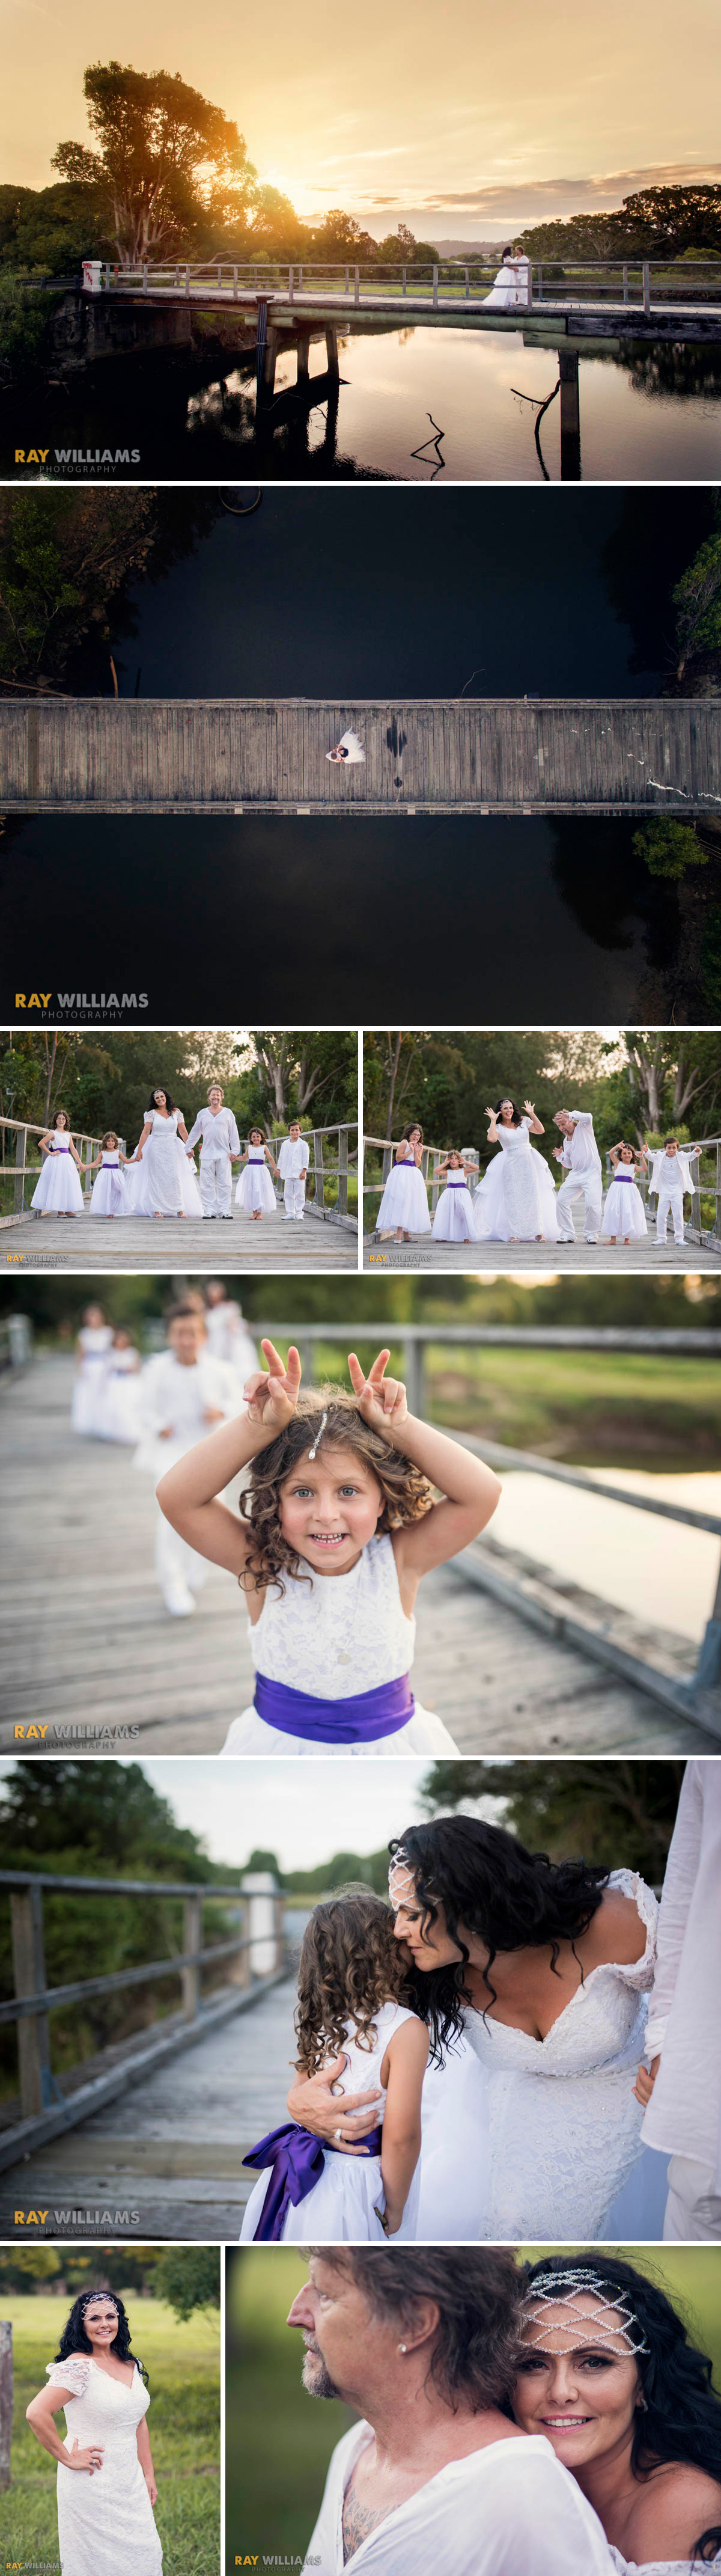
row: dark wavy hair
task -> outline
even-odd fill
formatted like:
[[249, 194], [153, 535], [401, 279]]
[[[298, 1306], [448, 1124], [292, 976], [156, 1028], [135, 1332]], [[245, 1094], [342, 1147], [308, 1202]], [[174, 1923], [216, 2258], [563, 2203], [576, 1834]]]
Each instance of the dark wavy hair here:
[[416, 1899], [423, 1912], [422, 1932], [437, 1920], [439, 1906], [443, 1906], [448, 1934], [463, 1956], [459, 1962], [445, 1964], [420, 1980], [427, 1993], [425, 2009], [416, 2001], [416, 1976], [411, 1977], [414, 2010], [422, 2010], [431, 2031], [432, 2057], [439, 2063], [444, 2045], [462, 2030], [461, 2003], [471, 1999], [464, 1979], [470, 1956], [458, 1926], [476, 1935], [489, 1952], [486, 1976], [492, 2001], [497, 2000], [490, 1973], [496, 1953], [531, 1945], [550, 1947], [554, 1974], [562, 1940], [574, 1941], [585, 1933], [601, 1902], [609, 1876], [607, 1869], [575, 1859], [556, 1863], [543, 1853], [533, 1853], [504, 1829], [462, 1814], [410, 1826], [388, 1847], [393, 1857], [402, 1852], [414, 1879]]
[[125, 2308], [117, 2292], [107, 2293], [100, 2288], [95, 2295], [84, 2289], [76, 2298], [60, 2337], [59, 2349], [54, 2358], [57, 2363], [76, 2353], [91, 2355], [92, 2347], [83, 2322], [84, 2309], [93, 2295], [99, 2300], [110, 2296], [118, 2312], [118, 2326], [116, 2335], [110, 2349], [120, 2361], [133, 2361], [144, 2383], [149, 2384], [147, 2369], [131, 2350], [131, 2332]]
[[255, 1121], [249, 1128], [248, 1133], [248, 1144], [252, 1141], [253, 1136], [257, 1136], [265, 1146], [267, 1140], [265, 1130], [259, 1122]]
[[150, 1114], [155, 1106], [155, 1096], [157, 1092], [162, 1090], [168, 1113], [172, 1115], [176, 1106], [175, 1102], [166, 1086], [162, 1084], [154, 1084], [149, 1097], [146, 1115]]
[[342, 1388], [331, 1383], [301, 1394], [290, 1421], [251, 1462], [248, 1481], [239, 1495], [239, 1512], [250, 1528], [250, 1543], [245, 1569], [240, 1578], [241, 1589], [261, 1590], [272, 1584], [283, 1595], [286, 1580], [311, 1580], [300, 1569], [300, 1557], [283, 1535], [280, 1523], [280, 1490], [320, 1433], [323, 1413], [327, 1416], [322, 1433], [323, 1452], [333, 1447], [352, 1451], [377, 1479], [383, 1500], [376, 1530], [382, 1534], [423, 1517], [432, 1504], [432, 1489], [424, 1474], [398, 1449], [369, 1426], [360, 1413], [358, 1399]]
[[517, 2362], [520, 2302], [525, 2282], [511, 2249], [468, 2246], [308, 2246], [308, 2253], [349, 2274], [379, 2321], [414, 2329], [417, 2301], [435, 2300], [439, 2310], [439, 2325], [427, 2375], [445, 2404], [455, 2413], [461, 2403], [475, 2413], [504, 2403], [513, 2387]]
[[52, 1130], [56, 1129], [60, 1118], [64, 1120], [65, 1130], [69, 1135], [71, 1132], [71, 1124], [69, 1116], [67, 1112], [62, 1105], [58, 1105], [52, 1119]]
[[[525, 2266], [526, 2289], [532, 2291], [537, 2276], [592, 2268], [607, 2287], [629, 2297], [649, 2349], [636, 2357], [645, 2408], [636, 2415], [631, 2456], [632, 2474], [642, 2482], [651, 2477], [657, 2465], [676, 2463], [694, 2466], [721, 2483], [721, 2398], [712, 2385], [712, 2361], [692, 2342], [682, 2318], [661, 2286], [625, 2259], [598, 2251], [595, 2244], [589, 2251], [569, 2254], [565, 2251]], [[721, 2521], [702, 2532], [694, 2545], [693, 2560], [708, 2563], [721, 2548]], [[574, 2294], [567, 2283], [559, 2284], [558, 2297], [568, 2298]]]
[[385, 2002], [402, 1998], [409, 1978], [394, 1933], [394, 1918], [389, 1905], [366, 1887], [352, 1884], [314, 1907], [303, 1937], [300, 1958], [295, 2026], [300, 2062], [305, 2073], [313, 2076], [330, 2056], [342, 2052], [348, 2021], [354, 2021], [358, 2046], [370, 2050], [375, 2041], [374, 2017]]
[[495, 1108], [494, 1115], [497, 1122], [500, 1117], [503, 1103], [504, 1100], [509, 1100], [513, 1111], [513, 1124], [518, 1127], [521, 1122], [522, 1114], [516, 1104], [511, 1098], [510, 1093], [505, 1093], [500, 1096]]
[[406, 1141], [410, 1143], [411, 1138], [414, 1133], [417, 1133], [422, 1146], [424, 1139], [424, 1133], [422, 1123], [417, 1119], [413, 1119], [410, 1123], [403, 1128], [398, 1142]]

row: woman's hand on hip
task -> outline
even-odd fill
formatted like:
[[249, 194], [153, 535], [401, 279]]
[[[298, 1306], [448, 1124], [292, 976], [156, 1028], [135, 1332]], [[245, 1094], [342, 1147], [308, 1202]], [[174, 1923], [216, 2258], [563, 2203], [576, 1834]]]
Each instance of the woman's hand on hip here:
[[103, 2462], [104, 2445], [93, 2443], [82, 2449], [76, 2439], [69, 2448], [68, 2463], [73, 2470], [86, 2471], [90, 2476], [102, 2468]]

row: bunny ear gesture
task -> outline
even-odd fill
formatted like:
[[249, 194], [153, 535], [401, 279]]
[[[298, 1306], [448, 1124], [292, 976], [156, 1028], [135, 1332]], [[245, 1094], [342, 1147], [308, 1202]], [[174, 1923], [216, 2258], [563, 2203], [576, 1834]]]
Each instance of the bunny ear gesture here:
[[244, 1393], [249, 1420], [261, 1422], [271, 1436], [285, 1427], [296, 1407], [301, 1381], [301, 1360], [296, 1346], [289, 1347], [287, 1367], [270, 1340], [262, 1340], [261, 1347], [268, 1369], [253, 1374], [245, 1384]]
[[355, 1353], [350, 1353], [348, 1359], [349, 1372], [354, 1392], [358, 1399], [361, 1413], [370, 1426], [379, 1431], [388, 1439], [406, 1422], [408, 1413], [405, 1387], [402, 1382], [386, 1377], [385, 1373], [391, 1350], [382, 1349], [374, 1362], [367, 1378]]

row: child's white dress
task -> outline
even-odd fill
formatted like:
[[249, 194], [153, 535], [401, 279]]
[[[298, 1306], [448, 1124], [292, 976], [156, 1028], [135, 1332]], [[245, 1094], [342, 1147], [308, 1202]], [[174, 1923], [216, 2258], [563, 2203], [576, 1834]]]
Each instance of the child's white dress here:
[[80, 1174], [71, 1152], [67, 1131], [56, 1130], [53, 1134], [51, 1150], [47, 1154], [31, 1202], [31, 1207], [62, 1212], [84, 1212], [84, 1202]]
[[73, 1430], [82, 1436], [98, 1436], [103, 1402], [105, 1369], [112, 1340], [112, 1325], [97, 1327], [84, 1326], [79, 1330], [80, 1361], [74, 1384], [71, 1405], [71, 1422]]
[[127, 1445], [136, 1445], [140, 1435], [138, 1352], [133, 1348], [110, 1348], [104, 1372], [98, 1409], [97, 1430], [101, 1438]]
[[137, 2448], [137, 2432], [151, 2401], [136, 2364], [132, 2383], [118, 2380], [87, 2356], [77, 2353], [46, 2367], [49, 2384], [69, 2390], [65, 2411], [67, 2448], [88, 2449], [92, 2443], [103, 2444], [102, 2470], [91, 2477], [57, 2463], [58, 2531], [62, 2576], [118, 2576], [119, 2569], [131, 2576], [161, 2576], [162, 2549]]
[[97, 1174], [93, 1186], [90, 1204], [90, 1214], [95, 1217], [124, 1216], [128, 1211], [124, 1172], [120, 1163], [117, 1149], [102, 1150], [101, 1168]]
[[266, 1163], [264, 1148], [249, 1147], [247, 1161], [237, 1181], [235, 1195], [237, 1205], [248, 1211], [258, 1208], [267, 1213], [272, 1213], [276, 1205], [272, 1179]]
[[395, 1229], [399, 1227], [411, 1234], [422, 1234], [431, 1231], [426, 1185], [413, 1157], [409, 1154], [402, 1160], [396, 1159], [386, 1182], [376, 1221], [376, 1230]]
[[[341, 2154], [322, 2146], [324, 2171], [305, 2198], [287, 2211], [282, 2228], [282, 2242], [386, 2242], [375, 2205], [384, 2206], [380, 2154], [363, 2158]], [[380, 2070], [390, 2039], [403, 2023], [417, 2016], [392, 1999], [381, 2006], [374, 2018], [375, 2040], [370, 2048], [360, 2046], [354, 2035], [357, 2026], [350, 2020], [345, 2031], [346, 2069], [332, 2089], [332, 2098], [355, 2094], [379, 2088], [382, 2098], [373, 2107], [378, 2127], [382, 2126], [387, 2094], [380, 2084]], [[262, 2171], [249, 2199], [244, 2216], [240, 2242], [253, 2241], [270, 2181], [270, 2171]], [[419, 2162], [411, 2184], [400, 2228], [391, 2242], [414, 2240], [419, 2194]]]
[[[391, 1537], [384, 1533], [372, 1539], [348, 1574], [295, 1580], [286, 1577], [282, 1596], [268, 1587], [259, 1621], [248, 1629], [256, 1677], [256, 1701], [232, 1722], [222, 1751], [255, 1756], [393, 1756], [399, 1754], [457, 1754], [458, 1748], [441, 1719], [409, 1697], [410, 1716], [385, 1733], [373, 1732], [373, 1715], [357, 1705], [370, 1692], [389, 1694], [401, 1712], [404, 1678], [410, 1674], [415, 1646], [415, 1618], [407, 1618], [402, 1606]], [[259, 1700], [273, 1704], [272, 1723], [259, 1713]], [[308, 1705], [299, 1711], [293, 1701], [301, 1693]], [[296, 1717], [308, 1732], [294, 1732]]]
[[433, 1239], [443, 1241], [475, 1240], [475, 1229], [473, 1203], [464, 1172], [453, 1169], [446, 1176], [438, 1200], [432, 1226]]
[[605, 1199], [601, 1223], [602, 1235], [641, 1237], [648, 1233], [644, 1203], [637, 1185], [634, 1165], [625, 1165], [619, 1161]]
[[498, 1147], [474, 1196], [475, 1235], [478, 1240], [540, 1240], [557, 1242], [559, 1234], [555, 1187], [549, 1170], [541, 1154], [530, 1143], [530, 1121], [525, 1116], [517, 1127], [498, 1127]]

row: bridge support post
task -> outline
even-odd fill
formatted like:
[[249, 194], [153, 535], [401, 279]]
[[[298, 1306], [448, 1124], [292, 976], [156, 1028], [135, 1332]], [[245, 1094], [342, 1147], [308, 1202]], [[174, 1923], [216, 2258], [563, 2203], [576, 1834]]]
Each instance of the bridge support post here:
[[309, 380], [309, 362], [310, 334], [308, 330], [297, 333], [296, 345], [297, 361], [297, 380], [298, 386], [307, 387]]
[[[194, 1893], [183, 1900], [182, 1946], [184, 1952], [199, 1951], [202, 1945], [202, 1898]], [[201, 1992], [200, 1985], [201, 1971], [197, 1965], [186, 1965], [181, 1972], [183, 2017], [187, 2023], [196, 2020], [200, 2006]]]
[[[13, 1890], [10, 1897], [13, 1969], [16, 1997], [25, 1999], [44, 1992], [46, 1984], [43, 1925], [42, 1890], [38, 1885], [18, 1891]], [[48, 2106], [51, 2091], [49, 2023], [46, 2011], [20, 2017], [17, 2025], [20, 2088], [23, 2119], [32, 2117]]]
[[559, 351], [561, 471], [561, 480], [579, 480], [581, 471], [579, 375], [579, 360], [577, 350], [562, 347]]
[[420, 1420], [424, 1417], [425, 1385], [425, 1347], [423, 1342], [419, 1339], [409, 1337], [404, 1344], [404, 1372], [407, 1394], [408, 1410]]
[[337, 328], [333, 322], [325, 325], [325, 340], [327, 367], [327, 374], [337, 383], [339, 379], [338, 341]]

